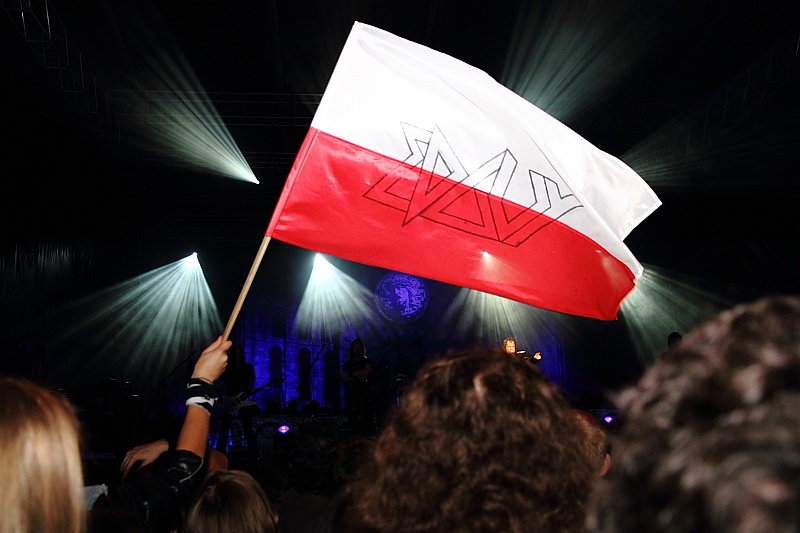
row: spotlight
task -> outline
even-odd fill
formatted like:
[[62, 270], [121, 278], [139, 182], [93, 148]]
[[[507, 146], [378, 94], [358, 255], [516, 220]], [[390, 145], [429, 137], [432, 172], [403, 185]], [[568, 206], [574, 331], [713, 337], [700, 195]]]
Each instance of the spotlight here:
[[334, 277], [333, 267], [321, 254], [317, 253], [314, 260], [314, 267], [312, 271], [312, 277], [319, 281], [327, 281]]
[[194, 252], [186, 257], [181, 261], [185, 269], [191, 269], [200, 268], [199, 260], [196, 252]]
[[290, 429], [288, 425], [282, 425], [277, 428], [279, 433], [284, 434], [288, 433]]
[[359, 324], [363, 327], [379, 324], [375, 311], [375, 294], [353, 278], [340, 270], [332, 264], [321, 254], [314, 254], [314, 265], [297, 311], [295, 326], [297, 331], [302, 331], [309, 335], [330, 336], [332, 331], [339, 331]]
[[604, 419], [603, 419], [606, 424], [611, 424], [614, 420], [615, 419], [611, 416], [605, 416]]

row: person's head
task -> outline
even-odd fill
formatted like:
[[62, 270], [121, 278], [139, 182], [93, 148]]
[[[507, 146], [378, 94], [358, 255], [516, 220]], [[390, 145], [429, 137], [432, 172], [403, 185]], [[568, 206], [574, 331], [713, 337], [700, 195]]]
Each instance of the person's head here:
[[236, 470], [216, 471], [204, 483], [188, 511], [182, 529], [183, 533], [274, 533], [278, 531], [278, 516], [275, 508], [257, 481], [247, 472]]
[[337, 426], [330, 423], [316, 421], [303, 424], [296, 433], [294, 444], [290, 452], [290, 464], [287, 483], [302, 493], [306, 492], [330, 495], [337, 489], [337, 481], [334, 476], [333, 468], [337, 458], [336, 453], [337, 446], [343, 437]]
[[680, 343], [682, 339], [682, 335], [677, 331], [673, 331], [669, 333], [667, 340], [667, 347], [670, 348], [674, 347], [676, 344]]
[[250, 463], [246, 467], [246, 471], [253, 476], [273, 503], [277, 501], [285, 489], [289, 461], [288, 459], [289, 455], [287, 451], [274, 451], [269, 453], [260, 460]]
[[85, 524], [85, 511], [83, 465], [81, 457], [81, 435], [80, 426], [73, 409], [65, 399], [32, 382], [16, 378], [0, 378], [0, 532], [29, 533], [78, 533], [83, 531]]
[[596, 467], [599, 476], [604, 476], [610, 468], [611, 464], [610, 443], [608, 434], [598, 420], [589, 413], [581, 410], [574, 409], [573, 412], [575, 423], [584, 436], [584, 438], [581, 443], [587, 455]]
[[800, 298], [775, 296], [728, 310], [692, 331], [643, 375], [636, 385], [623, 391], [617, 398], [620, 425], [614, 445], [615, 466], [605, 479], [607, 483], [596, 495], [589, 521], [590, 530], [606, 532], [663, 532], [756, 533], [772, 531], [797, 531], [800, 520], [800, 407]]
[[349, 355], [351, 359], [358, 359], [366, 355], [365, 346], [362, 339], [356, 337], [351, 343], [349, 349]]
[[337, 445], [335, 451], [335, 461], [333, 465], [333, 473], [334, 477], [338, 483], [344, 484], [361, 476], [365, 465], [369, 463], [373, 454], [377, 442], [375, 436], [351, 435], [342, 439]]
[[501, 357], [499, 349], [454, 353], [425, 364], [404, 396], [404, 400], [377, 441], [373, 462], [349, 487], [345, 523], [348, 531], [465, 531], [500, 532], [543, 531], [560, 532], [573, 531], [582, 524], [584, 503], [596, 473], [580, 447], [579, 435], [567, 400], [537, 369], [517, 358]]
[[516, 343], [514, 339], [510, 337], [503, 339], [502, 343], [502, 347], [505, 353], [509, 355], [513, 355], [516, 354]]

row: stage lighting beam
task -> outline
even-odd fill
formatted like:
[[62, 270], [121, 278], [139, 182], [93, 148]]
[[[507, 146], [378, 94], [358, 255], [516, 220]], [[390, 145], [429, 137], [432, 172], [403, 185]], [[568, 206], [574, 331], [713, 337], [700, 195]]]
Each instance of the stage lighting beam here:
[[351, 327], [359, 328], [364, 336], [366, 330], [377, 325], [373, 293], [354, 279], [334, 266], [322, 254], [315, 254], [314, 265], [298, 309], [296, 327], [311, 334], [318, 334], [324, 338]]
[[194, 349], [197, 353], [223, 329], [214, 298], [206, 281], [197, 256], [193, 254], [177, 261], [71, 302], [56, 310], [47, 318], [48, 348], [57, 364], [53, 368], [54, 375], [62, 379], [68, 376], [75, 376], [65, 387], [74, 385], [84, 378], [82, 368], [94, 370], [106, 369], [120, 379], [133, 382], [138, 392], [151, 388], [164, 377]]
[[120, 81], [109, 81], [113, 85], [118, 85], [122, 89], [109, 91], [109, 104], [117, 109], [123, 127], [128, 126], [132, 134], [130, 138], [142, 151], [180, 166], [185, 166], [205, 172], [257, 184], [257, 179], [205, 89], [167, 29], [154, 20], [141, 23], [143, 30], [137, 41], [138, 65], [135, 77], [125, 73]]

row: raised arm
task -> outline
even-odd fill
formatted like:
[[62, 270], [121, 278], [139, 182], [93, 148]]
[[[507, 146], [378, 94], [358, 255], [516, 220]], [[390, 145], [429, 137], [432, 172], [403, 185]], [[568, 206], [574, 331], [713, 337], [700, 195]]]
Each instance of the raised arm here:
[[220, 336], [202, 352], [194, 368], [187, 390], [187, 410], [185, 419], [178, 438], [176, 449], [190, 451], [200, 457], [204, 457], [207, 445], [210, 422], [210, 414], [215, 397], [213, 390], [213, 384], [220, 377], [226, 366], [228, 357], [226, 352], [232, 344], [230, 340], [223, 342]]

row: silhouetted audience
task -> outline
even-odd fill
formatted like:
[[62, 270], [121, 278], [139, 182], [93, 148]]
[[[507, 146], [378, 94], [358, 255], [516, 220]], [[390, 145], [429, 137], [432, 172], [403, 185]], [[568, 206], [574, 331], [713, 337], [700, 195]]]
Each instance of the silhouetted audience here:
[[21, 378], [0, 378], [0, 531], [11, 533], [83, 533], [86, 521], [83, 470], [81, 452], [82, 432], [74, 410], [65, 397], [49, 391], [39, 384]]
[[347, 485], [354, 483], [366, 474], [368, 465], [372, 462], [377, 440], [376, 436], [352, 435], [340, 440], [335, 450], [335, 460], [332, 466], [333, 478], [338, 488], [336, 492], [323, 510], [316, 523], [314, 533], [338, 533], [341, 529], [341, 521], [345, 503], [344, 497]]
[[126, 509], [119, 507], [107, 507], [103, 508], [94, 508], [89, 511], [87, 522], [87, 533], [153, 533], [150, 525], [142, 518], [136, 514]]
[[334, 480], [339, 489], [349, 482], [351, 482], [363, 475], [364, 468], [372, 459], [377, 441], [375, 436], [352, 435], [345, 438], [338, 443], [335, 449], [335, 460], [332, 466], [332, 472]]
[[[227, 350], [231, 344], [220, 336], [203, 351], [195, 365], [186, 390], [186, 404], [187, 408], [175, 449], [158, 454], [144, 454], [157, 459], [144, 467], [128, 469], [124, 480], [109, 487], [108, 495], [97, 500], [95, 504], [96, 509], [121, 508], [142, 518], [155, 533], [174, 531], [180, 527], [185, 507], [194, 495], [203, 478], [210, 472], [205, 461], [210, 423], [210, 414], [218, 394], [214, 383], [222, 373], [227, 363]], [[224, 467], [225, 461], [213, 461], [217, 467]]]
[[728, 310], [690, 332], [680, 343], [672, 348], [634, 385], [617, 396], [621, 424], [614, 445], [615, 464], [595, 495], [588, 522], [591, 531], [607, 533], [661, 532], [756, 533], [800, 531], [800, 346], [800, 299], [787, 296], [773, 296]]
[[337, 480], [334, 476], [334, 465], [337, 459], [336, 450], [342, 436], [338, 429], [334, 425], [320, 422], [306, 423], [299, 428], [292, 447], [289, 451], [289, 462], [285, 489], [276, 503], [282, 531], [300, 533], [313, 530], [324, 509], [329, 505], [338, 488]]
[[580, 531], [584, 521], [584, 505], [597, 472], [581, 448], [581, 436], [574, 422], [569, 403], [538, 369], [516, 358], [498, 356], [500, 349], [451, 354], [425, 364], [377, 442], [373, 461], [362, 475], [348, 486], [341, 530], [356, 532], [520, 532], [543, 531], [554, 533]]
[[[187, 386], [185, 418], [174, 448], [164, 439], [130, 449], [121, 466], [122, 478], [87, 514], [79, 421], [67, 399], [26, 379], [0, 377], [0, 533], [104, 533], [109, 530], [136, 533], [330, 533], [341, 530], [356, 533], [545, 532], [552, 533], [743, 533], [800, 532], [800, 333], [800, 297], [774, 296], [728, 310], [683, 336], [671, 332], [668, 349], [637, 383], [613, 397], [618, 410], [612, 469], [610, 434], [592, 414], [575, 409], [538, 369], [517, 357], [503, 357], [511, 348], [448, 353], [423, 364], [380, 436], [343, 435], [336, 426], [316, 421], [302, 425], [288, 448], [253, 464], [253, 471], [229, 470], [226, 456], [207, 447], [211, 412], [219, 392], [213, 384], [225, 370], [230, 342], [219, 337], [202, 352]], [[350, 354], [363, 359], [363, 345]], [[344, 369], [359, 380], [356, 366]]]
[[246, 464], [243, 468], [255, 478], [270, 500], [274, 503], [278, 500], [285, 489], [287, 482], [289, 459], [289, 450], [271, 451], [256, 462]]

